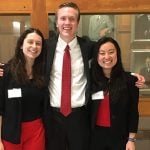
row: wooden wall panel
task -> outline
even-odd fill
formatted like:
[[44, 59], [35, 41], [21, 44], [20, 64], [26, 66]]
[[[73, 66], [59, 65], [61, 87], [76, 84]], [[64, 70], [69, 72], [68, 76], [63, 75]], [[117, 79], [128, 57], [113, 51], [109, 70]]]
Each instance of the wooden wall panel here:
[[[148, 0], [99, 0], [89, 1], [87, 4], [87, 0], [71, 0], [74, 2], [78, 4], [80, 8], [82, 13], [126, 13], [145, 12], [150, 12], [150, 1]], [[1, 0], [0, 7], [0, 13], [30, 13], [32, 10], [32, 0]], [[52, 0], [46, 0], [46, 9], [48, 13], [55, 13], [56, 10], [59, 4], [69, 0], [58, 0], [60, 1]]]
[[32, 6], [31, 21], [31, 26], [34, 27], [39, 28], [42, 32], [43, 33], [45, 38], [48, 38], [48, 15], [46, 11], [46, 5], [45, 0], [32, 0]]
[[[71, 1], [77, 3], [80, 8], [81, 12], [84, 13], [127, 13], [144, 12], [150, 12], [150, 0], [96, 0], [92, 1], [82, 0], [73, 0]], [[52, 0], [46, 0], [46, 8], [49, 14], [50, 13], [55, 13], [56, 10], [59, 4], [60, 4], [67, 1], [68, 0], [58, 0], [60, 1]]]
[[6, 13], [4, 14], [15, 13], [30, 13], [32, 8], [31, 0], [0, 0], [0, 13]]
[[139, 112], [141, 116], [150, 116], [150, 98], [148, 97], [146, 98], [141, 98], [139, 102]]

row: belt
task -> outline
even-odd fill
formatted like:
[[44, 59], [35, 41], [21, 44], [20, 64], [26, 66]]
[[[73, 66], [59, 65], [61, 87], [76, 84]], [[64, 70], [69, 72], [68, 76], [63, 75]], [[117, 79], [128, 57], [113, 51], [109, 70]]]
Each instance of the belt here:
[[[84, 106], [80, 107], [72, 108], [72, 112], [82, 111], [86, 109], [86, 108], [87, 107]], [[60, 108], [50, 106], [50, 109], [55, 112], [60, 112]]]

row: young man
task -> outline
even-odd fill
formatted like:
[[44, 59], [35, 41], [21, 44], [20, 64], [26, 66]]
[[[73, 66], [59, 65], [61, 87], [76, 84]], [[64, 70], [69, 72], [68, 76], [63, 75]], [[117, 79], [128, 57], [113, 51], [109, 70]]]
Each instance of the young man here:
[[[47, 150], [88, 150], [89, 136], [89, 121], [87, 109], [88, 100], [90, 95], [89, 94], [90, 79], [89, 76], [89, 60], [91, 56], [92, 47], [94, 43], [86, 40], [76, 36], [76, 34], [80, 18], [80, 12], [78, 6], [74, 3], [70, 2], [66, 3], [60, 5], [58, 10], [56, 14], [56, 25], [58, 29], [59, 33], [59, 37], [47, 41], [48, 48], [47, 49], [47, 71], [49, 78], [50, 104], [51, 106], [46, 118]], [[61, 113], [61, 102], [62, 92], [66, 90], [61, 88], [63, 83], [62, 72], [64, 50], [67, 45], [69, 46], [69, 50], [71, 59], [71, 112], [66, 116]]]

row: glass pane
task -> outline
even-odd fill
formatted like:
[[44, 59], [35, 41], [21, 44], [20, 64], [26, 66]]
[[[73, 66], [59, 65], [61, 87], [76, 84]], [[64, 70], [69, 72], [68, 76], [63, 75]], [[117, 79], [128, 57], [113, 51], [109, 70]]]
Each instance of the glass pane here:
[[55, 15], [50, 15], [48, 16], [49, 28], [49, 37], [51, 37], [52, 39], [52, 37], [57, 35], [57, 31], [55, 19]]
[[0, 19], [0, 62], [4, 62], [5, 63], [13, 56], [16, 43], [16, 41], [18, 37], [24, 30], [30, 26], [30, 16], [19, 16], [9, 15], [3, 16], [1, 14]]
[[[89, 37], [90, 39], [91, 40], [96, 41], [102, 37], [105, 36], [110, 36], [114, 37], [114, 24], [115, 26], [114, 21], [114, 17], [116, 16], [112, 15], [101, 15], [95, 14], [97, 15], [82, 15], [81, 18], [80, 24], [79, 26], [78, 35], [81, 35], [85, 37]], [[82, 26], [82, 28], [79, 27]]]

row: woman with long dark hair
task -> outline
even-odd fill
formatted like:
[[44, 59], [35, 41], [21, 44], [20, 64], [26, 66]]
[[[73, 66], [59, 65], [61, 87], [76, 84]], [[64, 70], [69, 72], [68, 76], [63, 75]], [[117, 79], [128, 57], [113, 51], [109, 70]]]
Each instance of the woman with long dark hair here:
[[121, 52], [120, 48], [118, 44], [113, 38], [109, 37], [104, 37], [97, 42], [91, 67], [92, 68], [91, 72], [92, 78], [92, 102], [91, 107], [92, 123], [91, 150], [135, 150], [135, 140], [136, 134], [138, 127], [138, 122], [139, 116], [138, 109], [139, 91], [135, 84], [137, 78], [133, 76], [128, 72], [125, 71], [122, 64], [121, 56]]
[[15, 53], [13, 57], [4, 67], [4, 76], [0, 78], [0, 150], [45, 150], [45, 132], [43, 123], [42, 118], [43, 114], [46, 109], [48, 105], [48, 92], [44, 70], [45, 66], [45, 57], [44, 38], [41, 32], [37, 29], [33, 28], [29, 28], [21, 34], [17, 42]]

